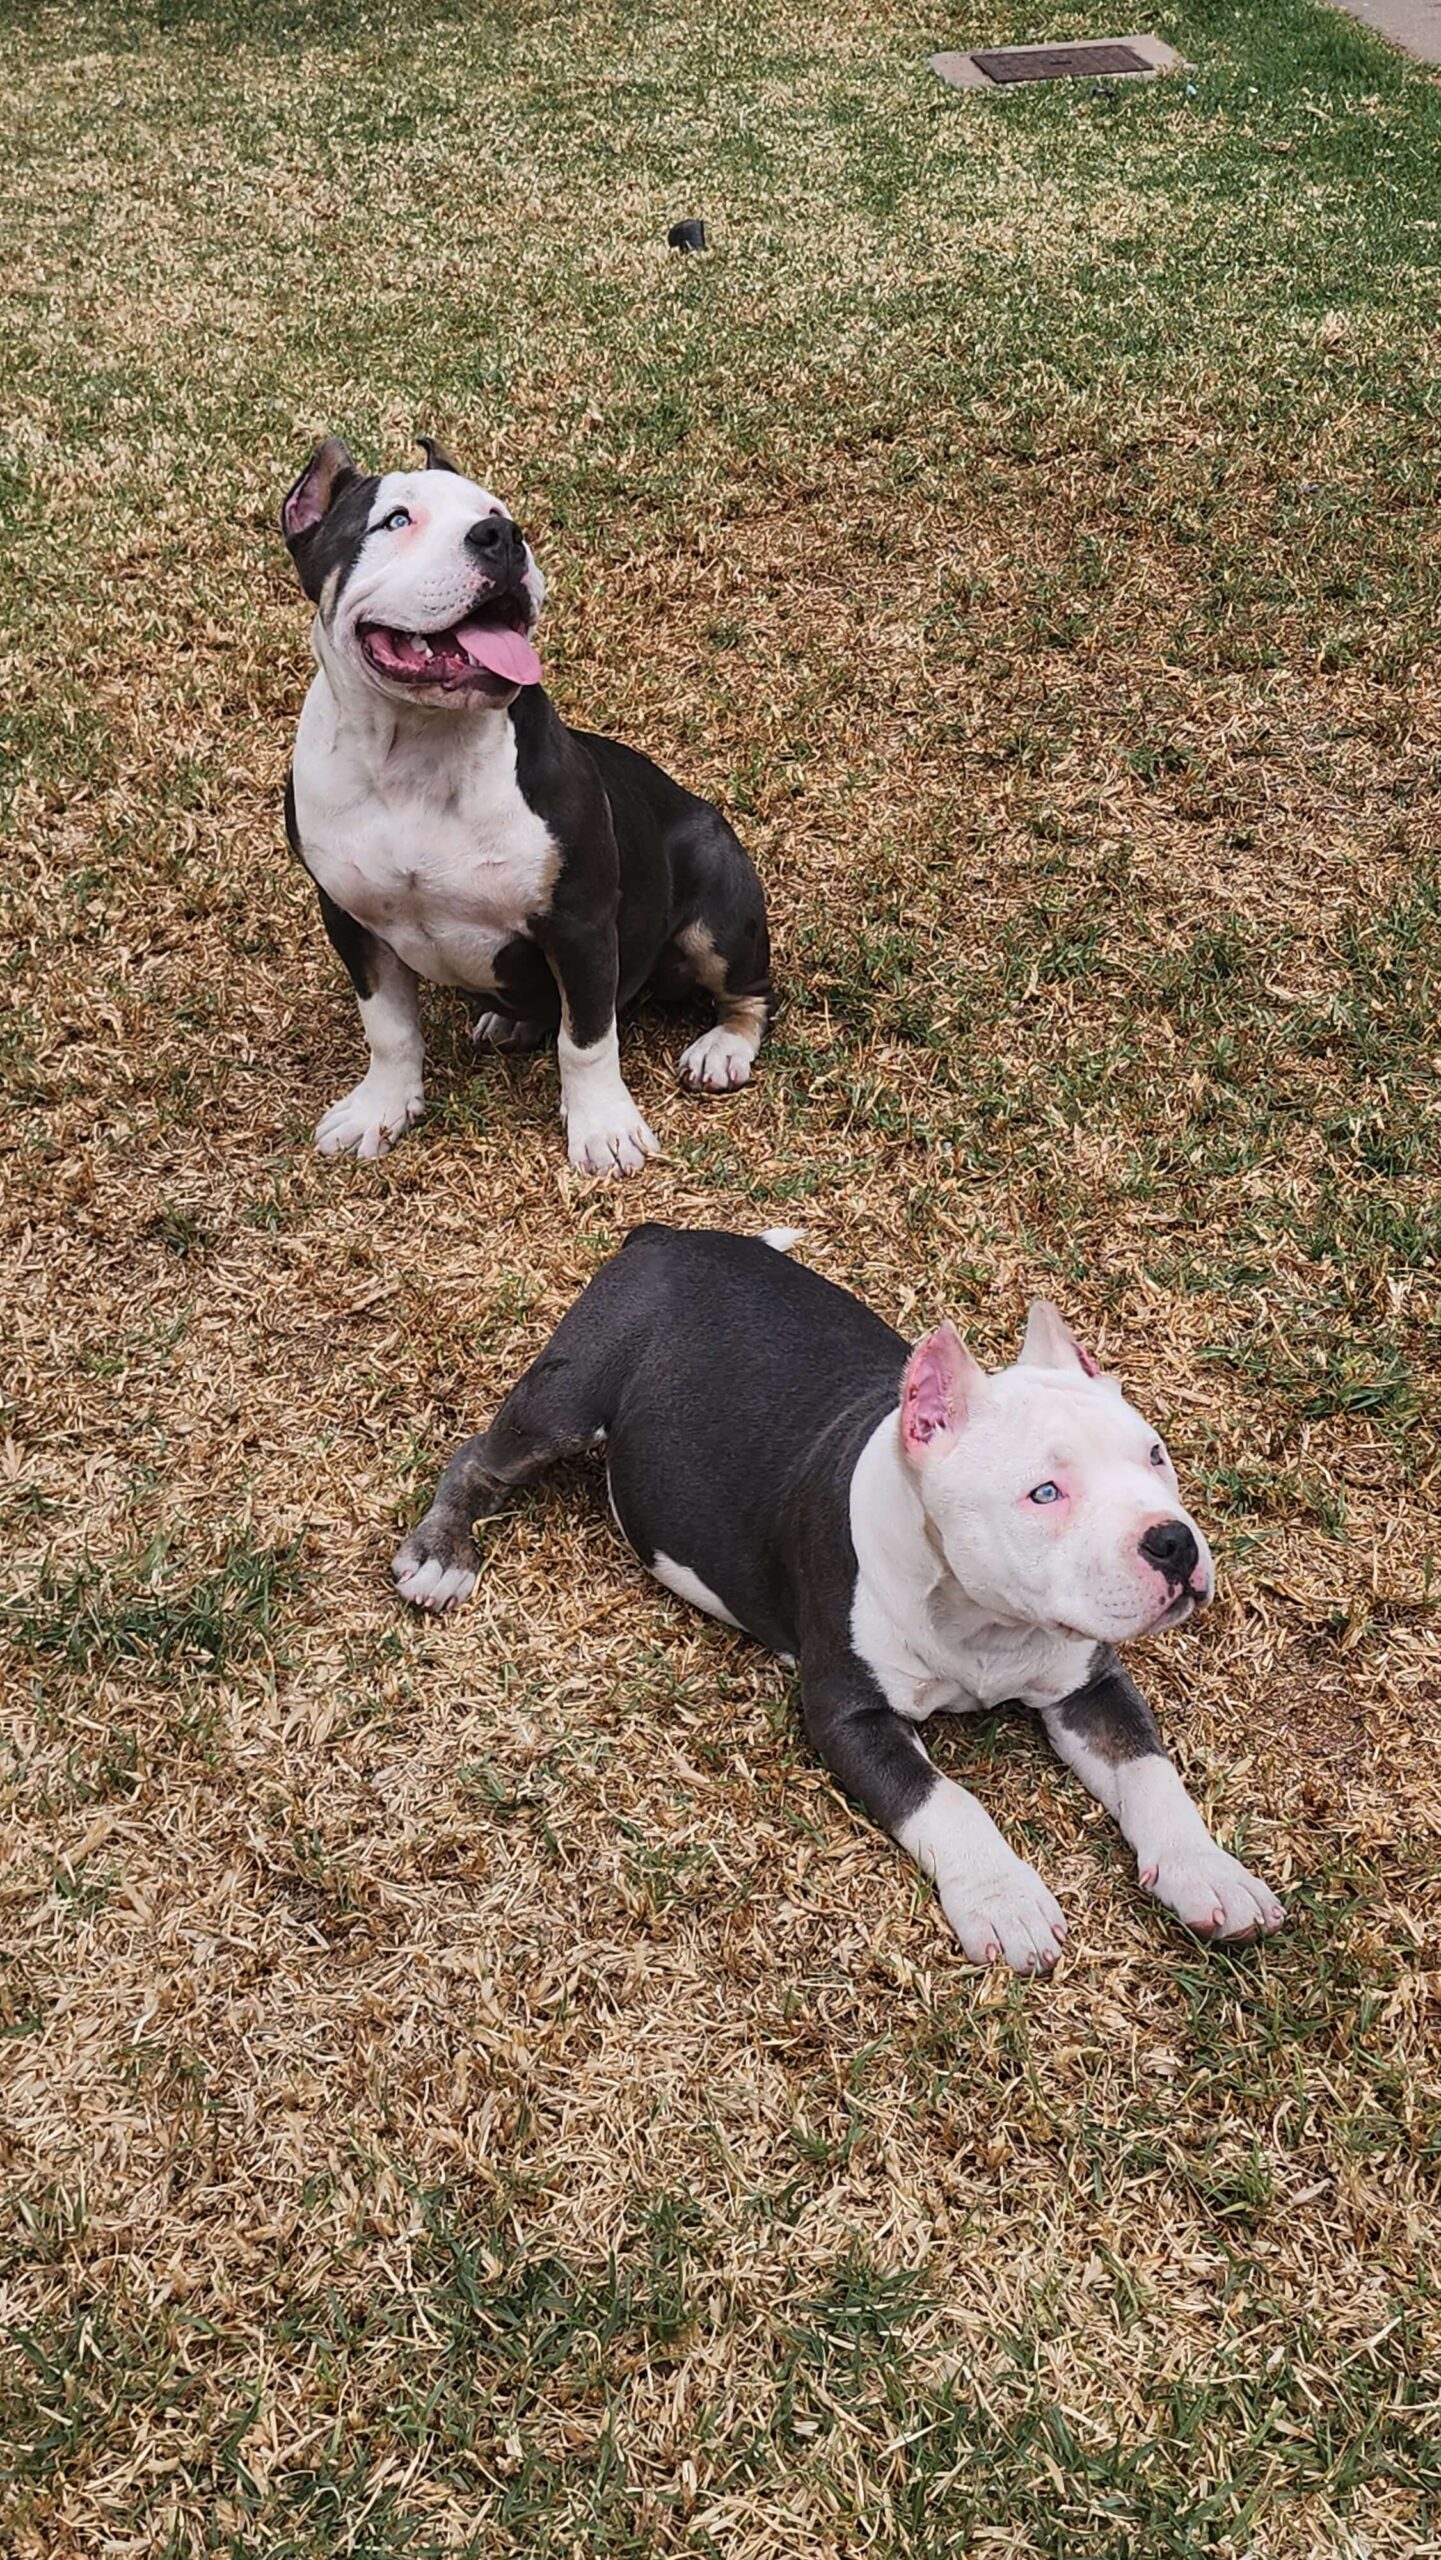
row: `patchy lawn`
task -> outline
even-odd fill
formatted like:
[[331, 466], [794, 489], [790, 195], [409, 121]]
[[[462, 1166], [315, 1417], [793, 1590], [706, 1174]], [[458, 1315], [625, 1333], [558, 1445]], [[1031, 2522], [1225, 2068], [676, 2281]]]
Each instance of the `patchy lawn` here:
[[[714, 2560], [1408, 2556], [1436, 2537], [1437, 1643], [1437, 842], [1441, 92], [1350, 24], [1300, 0], [1160, 7], [1148, 20], [1194, 67], [1154, 86], [962, 100], [925, 68], [937, 45], [1120, 28], [1100, 2], [1045, 18], [845, 0], [828, 9], [99, 0], [6, 12], [4, 523], [9, 1304], [4, 1930], [3, 2531], [19, 2556], [711, 2555]], [[584, 1277], [637, 1218], [805, 1226], [804, 1255], [914, 1330], [949, 1309], [1000, 1359], [1033, 1291], [1057, 1295], [1167, 1432], [1222, 1562], [1218, 1607], [1145, 1662], [1171, 1738], [1221, 1833], [1288, 1896], [1293, 1926], [1265, 1950], [1205, 1953], [1145, 1905], [1111, 1829], [1016, 1716], [937, 1738], [1066, 1904], [1072, 1947], [1050, 1986], [977, 1978], [955, 1956], [933, 1900], [807, 1758], [781, 1668], [666, 1598], [625, 1554], [581, 1468], [495, 1527], [476, 1604], [439, 1628], [397, 1611], [384, 1562], [453, 1438], [484, 1415]], [[754, 1085], [712, 1106], [674, 1089], [675, 1022], [634, 1026], [626, 1056], [666, 1161], [622, 1190], [586, 1188], [564, 1167], [551, 1059], [472, 1070], [460, 1005], [435, 998], [432, 1115], [382, 1166], [319, 1163], [308, 1132], [358, 1070], [355, 1010], [280, 837], [279, 792], [308, 658], [274, 506], [316, 434], [337, 427], [376, 462], [433, 429], [513, 500], [552, 579], [548, 666], [563, 709], [639, 741], [727, 805], [768, 879], [788, 1003]], [[668, 256], [667, 225], [697, 212], [711, 253]]]

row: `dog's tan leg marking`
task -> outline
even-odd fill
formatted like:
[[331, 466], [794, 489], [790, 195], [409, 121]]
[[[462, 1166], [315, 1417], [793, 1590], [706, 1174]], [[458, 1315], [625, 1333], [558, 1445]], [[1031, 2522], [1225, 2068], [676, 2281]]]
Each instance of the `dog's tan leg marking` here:
[[765, 997], [730, 995], [726, 989], [726, 966], [706, 925], [698, 922], [686, 927], [675, 939], [693, 968], [698, 983], [714, 998], [717, 1014], [716, 1026], [689, 1046], [677, 1063], [681, 1080], [695, 1088], [719, 1091], [733, 1090], [748, 1079], [751, 1064], [761, 1045], [769, 1012]]

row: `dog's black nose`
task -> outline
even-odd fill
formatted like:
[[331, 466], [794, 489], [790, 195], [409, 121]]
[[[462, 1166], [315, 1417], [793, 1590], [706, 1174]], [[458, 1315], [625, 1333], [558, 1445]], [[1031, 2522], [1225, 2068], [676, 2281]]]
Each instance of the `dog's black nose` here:
[[513, 551], [521, 549], [518, 529], [510, 519], [497, 513], [492, 513], [474, 522], [465, 535], [466, 545], [484, 567], [493, 568], [506, 562]]
[[1186, 1522], [1173, 1519], [1153, 1526], [1144, 1533], [1139, 1542], [1140, 1554], [1164, 1574], [1169, 1583], [1178, 1589], [1189, 1583], [1199, 1561], [1199, 1550], [1194, 1533]]

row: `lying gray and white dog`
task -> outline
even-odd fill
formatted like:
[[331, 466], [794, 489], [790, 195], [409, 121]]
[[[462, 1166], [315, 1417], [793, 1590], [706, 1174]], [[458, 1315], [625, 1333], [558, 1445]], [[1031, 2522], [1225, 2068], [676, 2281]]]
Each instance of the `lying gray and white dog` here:
[[744, 1082], [763, 1035], [771, 990], [763, 891], [725, 818], [624, 745], [566, 728], [546, 698], [533, 639], [545, 586], [525, 539], [497, 497], [467, 478], [430, 439], [425, 470], [366, 476], [335, 438], [318, 447], [282, 504], [282, 531], [316, 616], [312, 638], [318, 669], [302, 711], [285, 802], [289, 841], [316, 882], [324, 926], [354, 984], [371, 1057], [366, 1077], [319, 1122], [319, 1151], [377, 1157], [422, 1113], [421, 979], [470, 991], [485, 999], [473, 1036], [504, 1050], [537, 1046], [555, 1031], [570, 1161], [588, 1173], [633, 1172], [659, 1149], [620, 1075], [616, 1011], [638, 995], [709, 997], [718, 1019], [679, 1059], [681, 1079], [694, 1088], [726, 1091]]
[[668, 1589], [799, 1664], [806, 1730], [842, 1786], [936, 1881], [946, 1916], [968, 1957], [1033, 1973], [1055, 1964], [1066, 1924], [1043, 1880], [1014, 1854], [974, 1797], [935, 1770], [915, 1729], [938, 1710], [967, 1713], [1015, 1700], [1039, 1710], [1055, 1749], [1114, 1817], [1137, 1854], [1142, 1885], [1198, 1933], [1237, 1939], [1278, 1928], [1284, 1914], [1270, 1890], [1212, 1841], [1113, 1645], [1177, 1625], [1213, 1593], [1213, 1563], [1161, 1442], [1047, 1303], [1033, 1305], [1016, 1365], [988, 1376], [945, 1323], [913, 1349], [859, 1301], [768, 1247], [794, 1241], [643, 1226], [596, 1276], [482, 1434], [464, 1444], [445, 1470], [432, 1507], [392, 1562], [401, 1594], [437, 1612], [469, 1596], [480, 1564], [471, 1524], [561, 1457], [604, 1442], [612, 1508], [625, 1537]]

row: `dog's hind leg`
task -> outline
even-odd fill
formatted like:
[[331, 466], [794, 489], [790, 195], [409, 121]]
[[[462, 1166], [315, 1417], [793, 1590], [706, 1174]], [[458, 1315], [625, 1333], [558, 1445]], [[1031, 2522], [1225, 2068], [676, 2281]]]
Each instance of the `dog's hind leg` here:
[[729, 1091], [746, 1082], [766, 1029], [772, 1001], [769, 940], [763, 892], [751, 862], [728, 824], [714, 811], [705, 812], [705, 824], [689, 828], [685, 843], [673, 852], [678, 887], [689, 888], [690, 918], [675, 931], [669, 950], [684, 979], [711, 997], [716, 1007], [716, 1024], [685, 1050], [677, 1063], [681, 1081], [696, 1090]]
[[524, 1018], [498, 1008], [489, 1008], [480, 1012], [472, 1024], [471, 1039], [475, 1048], [488, 1047], [505, 1054], [524, 1054], [541, 1048], [553, 1035], [551, 1026], [546, 1022]]
[[678, 939], [693, 962], [697, 983], [715, 998], [716, 1024], [687, 1047], [676, 1064], [681, 1081], [695, 1090], [730, 1091], [745, 1083], [763, 1039], [770, 1008], [769, 986], [760, 991], [736, 990], [728, 983], [731, 973], [702, 923], [685, 928]]
[[501, 1510], [511, 1495], [562, 1459], [602, 1442], [609, 1428], [614, 1401], [627, 1365], [636, 1309], [619, 1273], [631, 1257], [619, 1257], [596, 1277], [559, 1324], [548, 1345], [505, 1398], [488, 1429], [464, 1442], [445, 1467], [429, 1510], [392, 1559], [391, 1571], [402, 1597], [433, 1612], [443, 1612], [469, 1597], [479, 1573], [480, 1559], [472, 1524]]
[[438, 1614], [468, 1598], [478, 1575], [481, 1558], [472, 1531], [474, 1523], [501, 1510], [510, 1496], [558, 1461], [602, 1437], [603, 1426], [572, 1406], [574, 1372], [548, 1349], [508, 1395], [488, 1429], [464, 1442], [445, 1467], [429, 1510], [393, 1558], [391, 1570], [401, 1596]]

